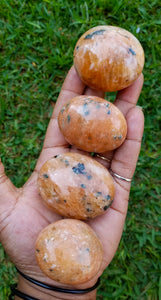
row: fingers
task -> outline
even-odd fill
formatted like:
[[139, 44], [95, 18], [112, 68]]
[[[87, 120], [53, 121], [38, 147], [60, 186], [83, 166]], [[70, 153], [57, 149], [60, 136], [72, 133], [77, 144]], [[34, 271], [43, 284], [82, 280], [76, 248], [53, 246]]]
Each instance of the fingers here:
[[46, 134], [44, 144], [44, 148], [51, 148], [57, 146], [57, 145], [62, 146], [67, 144], [64, 138], [59, 129], [57, 120], [59, 112], [61, 109], [65, 104], [67, 102], [74, 97], [79, 95], [83, 93], [85, 86], [79, 78], [76, 72], [74, 67], [71, 67], [71, 68], [68, 73], [61, 90], [60, 94], [58, 98], [53, 112], [52, 117], [49, 123]]
[[[142, 110], [136, 106], [142, 87], [143, 83], [143, 75], [141, 75], [131, 86], [123, 90], [118, 92], [116, 99], [114, 104], [120, 109], [126, 118], [127, 124], [127, 136], [123, 144], [117, 149], [113, 153], [113, 158], [111, 162], [111, 169], [116, 173], [126, 178], [132, 178], [135, 170], [140, 150], [144, 126], [144, 116]], [[111, 206], [104, 215], [100, 217], [95, 220], [90, 221], [90, 225], [92, 225], [100, 238], [102, 242], [104, 250], [105, 256], [109, 258], [105, 262], [106, 266], [110, 263], [117, 248], [121, 237], [126, 216], [128, 207], [129, 194], [130, 190], [130, 183], [117, 178], [113, 177], [115, 182], [115, 197], [113, 202]], [[108, 153], [105, 153], [105, 156], [108, 157]]]
[[[115, 105], [121, 110], [125, 117], [127, 122], [127, 136], [122, 146], [117, 149], [114, 154], [111, 166], [112, 171], [124, 177], [128, 178], [132, 178], [135, 170], [140, 150], [142, 137], [144, 128], [144, 116], [142, 111], [136, 105], [142, 89], [143, 83], [143, 75], [141, 74], [132, 85], [123, 90], [118, 92], [115, 102]], [[124, 185], [127, 185], [127, 182], [124, 182]]]
[[[57, 120], [59, 113], [61, 109], [65, 104], [67, 102], [74, 97], [75, 97], [83, 93], [85, 86], [80, 79], [74, 67], [75, 66], [72, 66], [67, 75], [56, 103], [53, 113], [47, 129], [45, 138], [42, 151], [39, 157], [38, 161], [36, 165], [36, 170], [40, 171], [39, 170], [45, 161], [57, 154], [68, 148], [68, 144], [61, 132], [58, 125], [58, 120]], [[66, 152], [68, 151], [67, 149]]]
[[127, 201], [124, 200], [124, 213], [120, 213], [119, 210], [115, 209], [111, 207], [107, 210], [105, 214], [98, 217], [87, 222], [94, 229], [102, 244], [104, 252], [104, 256], [105, 258], [103, 262], [103, 269], [107, 267], [113, 258], [114, 255], [118, 247], [121, 238], [124, 225], [126, 216], [127, 208]]
[[[130, 188], [130, 182], [126, 182], [120, 179], [113, 177], [115, 182], [115, 197], [113, 202], [111, 206], [104, 215], [95, 219], [90, 221], [89, 224], [93, 227], [100, 238], [103, 245], [105, 257], [108, 257], [105, 262], [105, 267], [109, 264], [112, 259], [114, 254], [117, 249], [122, 233], [128, 207], [128, 203]], [[132, 178], [135, 170], [138, 157], [140, 150], [144, 126], [144, 117], [143, 113], [141, 109], [137, 107], [132, 107], [128, 112], [126, 117], [127, 119], [128, 130], [126, 139], [122, 146], [115, 151], [111, 165], [111, 169], [116, 173], [124, 177], [128, 178]]]
[[[115, 181], [115, 197], [113, 202], [111, 206], [105, 215], [98, 221], [102, 223], [97, 231], [100, 236], [102, 235], [103, 245], [108, 257], [110, 262], [118, 246], [121, 237], [126, 216], [128, 207], [129, 194], [130, 190], [130, 183], [117, 178], [113, 177]], [[132, 178], [135, 170], [138, 157], [140, 150], [142, 137], [143, 133], [144, 123], [144, 117], [142, 111], [137, 107], [133, 107], [127, 114], [127, 119], [128, 129], [127, 138], [122, 146], [115, 151], [111, 166], [111, 169], [116, 173], [126, 178]], [[105, 240], [101, 228], [105, 228], [107, 237]]]
[[66, 103], [74, 97], [84, 94], [89, 95], [95, 95], [100, 97], [104, 97], [104, 93], [100, 91], [93, 90], [87, 87], [86, 89], [85, 85], [80, 79], [74, 67], [75, 66], [72, 66], [68, 73], [63, 85], [59, 96], [54, 109], [53, 114], [48, 127], [44, 143], [44, 148], [50, 147], [50, 148], [55, 146], [56, 145], [64, 145], [67, 143], [66, 142], [60, 131], [58, 127], [57, 120], [59, 113], [61, 109], [65, 104]]
[[65, 104], [67, 102], [74, 97], [83, 94], [85, 87], [85, 86], [80, 79], [74, 67], [75, 66], [72, 66], [68, 73], [63, 85], [59, 96], [56, 103], [53, 114], [53, 117], [56, 118], [58, 117], [59, 112], [61, 109]]
[[[135, 107], [135, 105], [136, 105], [142, 89], [143, 83], [143, 74], [141, 74], [132, 85], [118, 92], [116, 99], [114, 103], [124, 115], [126, 118], [126, 115], [131, 108]], [[102, 156], [110, 160], [111, 162], [113, 155], [114, 151], [103, 152]], [[104, 165], [104, 166], [108, 168], [110, 165], [110, 163], [102, 160], [103, 159], [99, 159], [95, 158], [100, 162]], [[87, 92], [87, 93], [89, 92], [90, 94], [90, 90], [88, 87]], [[100, 93], [99, 97], [100, 96], [101, 98], [101, 94], [98, 90], [97, 93]], [[103, 92], [102, 95], [103, 97]]]
[[[74, 97], [80, 95], [84, 94], [89, 95], [95, 95], [100, 97], [104, 97], [104, 93], [100, 91], [97, 91], [85, 86], [80, 79], [73, 65], [68, 73], [61, 90], [60, 94], [56, 103], [55, 108], [53, 112], [52, 117], [49, 123], [46, 134], [42, 152], [37, 165], [36, 168], [39, 169], [44, 161], [57, 154], [57, 150], [56, 147], [67, 149], [69, 145], [62, 134], [59, 128], [57, 120], [59, 113], [61, 109], [65, 104], [67, 102]], [[143, 76], [141, 75], [131, 86], [119, 92], [116, 99], [115, 103], [125, 115], [129, 109], [135, 105], [139, 96], [142, 87], [143, 81]]]
[[58, 117], [59, 112], [61, 109], [65, 104], [66, 103], [74, 97], [84, 94], [87, 95], [93, 95], [104, 98], [104, 92], [96, 90], [94, 90], [90, 88], [85, 86], [85, 85], [80, 79], [74, 67], [75, 66], [72, 66], [68, 73], [61, 90], [60, 94], [56, 103], [55, 108], [53, 113], [53, 117], [56, 118]]
[[104, 98], [105, 94], [103, 91], [97, 90], [92, 89], [88, 87], [87, 86], [84, 92], [85, 95], [94, 96], [95, 96], [99, 97]]
[[[122, 146], [115, 151], [111, 165], [111, 167], [112, 171], [126, 178], [131, 178], [133, 177], [140, 150], [142, 138], [144, 127], [144, 117], [143, 113], [141, 109], [137, 107], [134, 107], [129, 110], [126, 117], [127, 123], [128, 132], [127, 130], [127, 136]], [[122, 180], [117, 179], [117, 181], [121, 182], [124, 186], [128, 184], [127, 182], [123, 182]]]
[[11, 212], [15, 204], [18, 197], [18, 190], [12, 183], [8, 177], [6, 176], [3, 164], [2, 163], [0, 158], [0, 231], [2, 230], [3, 222], [3, 221], [7, 219], [7, 218]]
[[143, 84], [144, 78], [143, 79], [143, 74], [141, 74], [132, 85], [118, 92], [116, 99], [114, 103], [121, 111], [124, 115], [125, 117], [126, 115], [126, 114], [129, 110], [130, 109], [135, 106], [137, 102], [141, 92]]
[[39, 170], [44, 161], [57, 154], [60, 149], [60, 147], [66, 149], [67, 149], [69, 145], [62, 134], [59, 128], [57, 119], [60, 111], [65, 104], [66, 103], [71, 99], [74, 97], [84, 94], [89, 95], [95, 95], [100, 97], [104, 97], [104, 93], [100, 91], [93, 90], [87, 87], [86, 89], [85, 85], [80, 79], [74, 67], [75, 66], [72, 66], [68, 73], [63, 85], [59, 96], [54, 109], [51, 120], [50, 121], [47, 130], [45, 138], [42, 152], [40, 156], [37, 164], [36, 169]]

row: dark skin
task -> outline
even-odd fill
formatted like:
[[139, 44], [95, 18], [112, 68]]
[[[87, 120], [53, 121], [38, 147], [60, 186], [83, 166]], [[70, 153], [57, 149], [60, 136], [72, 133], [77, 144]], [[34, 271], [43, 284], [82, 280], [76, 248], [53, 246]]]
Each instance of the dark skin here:
[[[0, 240], [5, 250], [17, 268], [27, 275], [43, 282], [61, 286], [61, 284], [54, 282], [45, 276], [38, 267], [35, 256], [35, 242], [40, 231], [49, 224], [62, 218], [53, 212], [44, 205], [38, 192], [37, 183], [38, 172], [45, 161], [58, 154], [70, 151], [90, 155], [73, 147], [70, 148], [68, 143], [66, 142], [59, 129], [57, 119], [60, 110], [65, 103], [75, 96], [85, 94], [103, 97], [105, 95], [100, 91], [95, 91], [84, 85], [79, 78], [73, 66], [69, 72], [66, 78], [54, 109], [46, 134], [43, 148], [39, 157], [34, 172], [22, 188], [16, 188], [5, 174], [2, 162], [0, 164]], [[119, 92], [116, 97], [115, 104], [122, 112], [126, 118], [128, 130], [126, 138], [123, 144], [115, 151], [101, 154], [105, 157], [109, 158], [111, 162], [104, 161], [98, 158], [95, 158], [108, 169], [110, 168], [115, 172], [127, 178], [133, 177], [140, 150], [144, 126], [144, 117], [141, 109], [136, 106], [143, 84], [143, 78], [142, 73], [137, 80], [129, 87]], [[104, 255], [102, 265], [98, 274], [91, 280], [85, 284], [78, 285], [73, 288], [86, 288], [93, 285], [111, 261], [118, 247], [122, 233], [128, 207], [128, 203], [131, 183], [118, 179], [114, 177], [115, 187], [115, 197], [111, 206], [104, 215], [87, 222], [95, 231], [103, 245]], [[64, 295], [59, 297], [54, 293], [54, 299], [73, 299]], [[87, 295], [79, 299], [94, 299], [95, 295], [91, 298]], [[22, 282], [19, 286], [23, 286]], [[38, 298], [41, 299], [41, 294]]]

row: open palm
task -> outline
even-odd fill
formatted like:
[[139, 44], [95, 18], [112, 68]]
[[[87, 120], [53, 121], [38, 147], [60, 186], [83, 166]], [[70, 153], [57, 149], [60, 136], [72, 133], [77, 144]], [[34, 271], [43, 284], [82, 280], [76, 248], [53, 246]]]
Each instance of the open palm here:
[[[43, 148], [33, 173], [29, 179], [22, 188], [16, 188], [7, 177], [4, 173], [4, 166], [0, 162], [0, 241], [13, 262], [22, 272], [36, 279], [44, 282], [53, 283], [50, 279], [46, 278], [37, 265], [35, 255], [35, 242], [40, 231], [49, 224], [62, 218], [48, 209], [42, 202], [38, 192], [37, 183], [38, 172], [45, 161], [58, 154], [70, 151], [90, 155], [71, 146], [66, 142], [59, 129], [57, 120], [58, 114], [62, 106], [73, 97], [84, 94], [103, 97], [103, 92], [92, 90], [84, 85], [80, 80], [73, 66], [67, 76], [56, 104], [47, 131]], [[114, 172], [128, 178], [132, 178], [134, 173], [139, 153], [143, 131], [144, 123], [144, 119], [142, 111], [136, 105], [139, 96], [142, 88], [143, 80], [142, 74], [131, 86], [119, 92], [116, 97], [115, 104], [122, 112], [126, 119], [128, 127], [127, 137], [122, 146], [113, 152], [102, 154], [111, 160], [111, 163], [97, 158], [97, 160], [104, 164], [108, 169], [110, 167]], [[114, 178], [115, 182], [115, 198], [112, 205], [104, 215], [88, 221], [88, 223], [95, 231], [103, 244], [104, 254], [104, 260], [100, 272], [97, 276], [100, 276], [103, 271], [108, 265], [112, 259], [117, 249], [122, 233], [127, 211], [130, 188], [130, 182], [126, 182], [122, 180]], [[97, 277], [92, 280], [96, 281]]]

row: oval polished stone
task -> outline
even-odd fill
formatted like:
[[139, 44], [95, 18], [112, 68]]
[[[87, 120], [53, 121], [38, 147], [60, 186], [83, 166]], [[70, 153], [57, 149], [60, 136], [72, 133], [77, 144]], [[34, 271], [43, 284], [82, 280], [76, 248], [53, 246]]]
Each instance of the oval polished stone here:
[[90, 157], [76, 153], [64, 153], [47, 161], [42, 167], [39, 173], [38, 180], [38, 184], [39, 192], [43, 200], [49, 208], [50, 208], [55, 212], [65, 217], [80, 219], [90, 219], [100, 215], [104, 214], [114, 199], [114, 182], [112, 177], [106, 168], [94, 159]]
[[91, 28], [80, 37], [76, 44], [74, 51], [74, 65], [81, 80], [88, 86], [94, 89], [106, 91], [115, 91], [120, 90], [132, 84], [141, 73], [144, 65], [144, 52], [140, 43], [136, 37], [128, 31], [120, 27], [103, 25]]
[[61, 283], [70, 284], [74, 285], [79, 284], [86, 282], [95, 276], [98, 272], [102, 263], [103, 253], [102, 245], [95, 233], [90, 226], [83, 222], [78, 220], [68, 219], [64, 219], [51, 224], [44, 229], [39, 235], [36, 242], [36, 258], [39, 266], [42, 271], [50, 278]]
[[65, 105], [61, 110], [59, 114], [58, 121], [60, 129], [65, 138], [69, 143], [69, 144], [74, 145], [78, 148], [90, 152], [94, 152], [101, 153], [118, 148], [123, 142], [126, 136], [127, 132], [127, 126], [126, 121], [123, 115], [119, 109], [113, 104], [99, 97], [93, 96], [85, 96], [81, 95], [74, 98]]

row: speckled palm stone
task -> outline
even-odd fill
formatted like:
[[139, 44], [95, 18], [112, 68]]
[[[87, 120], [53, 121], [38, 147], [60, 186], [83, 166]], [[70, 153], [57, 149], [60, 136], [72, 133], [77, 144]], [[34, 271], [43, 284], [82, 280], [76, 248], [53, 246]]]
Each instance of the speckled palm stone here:
[[104, 214], [113, 201], [114, 195], [114, 183], [112, 177], [106, 168], [92, 158], [87, 156], [76, 153], [64, 153], [47, 161], [42, 167], [39, 173], [38, 180], [38, 186], [41, 197], [48, 207], [52, 209], [55, 212], [65, 217], [80, 219], [89, 219]]
[[106, 91], [115, 91], [120, 90], [132, 84], [141, 73], [144, 65], [144, 51], [138, 39], [130, 32], [120, 27], [103, 25], [101, 26], [97, 26], [90, 29], [81, 36], [77, 42], [74, 51], [74, 65], [81, 80], [88, 86], [94, 89]]
[[69, 144], [74, 145], [78, 148], [89, 152], [93, 152], [102, 153], [108, 151], [113, 150], [117, 148], [122, 144], [125, 139], [127, 132], [127, 126], [126, 121], [123, 115], [119, 109], [115, 105], [108, 101], [99, 97], [93, 96], [88, 96], [83, 95], [72, 98], [62, 109], [59, 114], [58, 121], [60, 129], [65, 138], [69, 143]]
[[98, 238], [95, 233], [90, 226], [83, 222], [78, 220], [68, 219], [64, 219], [51, 224], [44, 229], [39, 235], [36, 242], [36, 258], [39, 266], [42, 271], [51, 279], [61, 283], [74, 285], [79, 284], [86, 282], [94, 277], [98, 272], [100, 268], [102, 261], [103, 255], [103, 251], [102, 246]]

